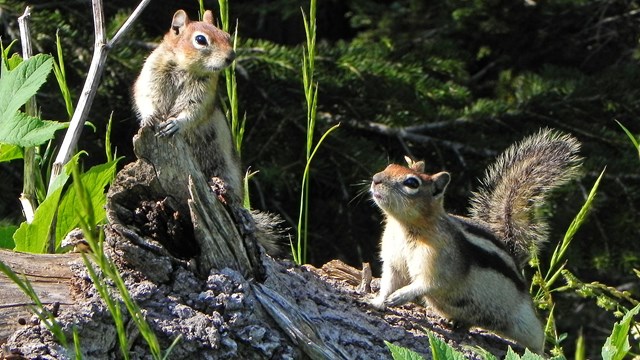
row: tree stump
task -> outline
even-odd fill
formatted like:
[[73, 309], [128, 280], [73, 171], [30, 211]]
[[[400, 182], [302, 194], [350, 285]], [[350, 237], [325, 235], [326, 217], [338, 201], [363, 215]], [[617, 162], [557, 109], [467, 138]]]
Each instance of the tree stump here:
[[[258, 250], [252, 220], [243, 209], [221, 203], [194, 161], [190, 152], [180, 137], [156, 138], [149, 129], [141, 129], [133, 144], [139, 159], [120, 171], [108, 194], [105, 252], [118, 267], [130, 293], [142, 310], [165, 350], [177, 336], [182, 336], [170, 355], [171, 359], [300, 359], [391, 359], [385, 340], [414, 350], [430, 358], [426, 329], [459, 348], [460, 344], [479, 345], [499, 356], [505, 353], [508, 342], [481, 331], [455, 331], [442, 319], [421, 306], [410, 304], [380, 312], [369, 307], [364, 301], [377, 286], [366, 267], [361, 271], [335, 261], [319, 269], [309, 266], [298, 267], [286, 260], [276, 260]], [[78, 330], [83, 358], [91, 359], [111, 359], [120, 357], [113, 321], [76, 254], [50, 256], [52, 266], [40, 260], [48, 257], [0, 252], [0, 259], [6, 263], [8, 257], [23, 258], [27, 263], [16, 262], [9, 265], [31, 276], [43, 301], [61, 303], [57, 318], [70, 340], [73, 327]], [[62, 348], [42, 325], [32, 320], [18, 323], [17, 316], [5, 311], [7, 304], [27, 301], [17, 295], [0, 298], [3, 314], [0, 334], [8, 334], [3, 355], [45, 359], [69, 359], [74, 357], [73, 350]], [[122, 306], [128, 333], [130, 358], [149, 359], [149, 349]], [[44, 277], [41, 284], [34, 263], [42, 264], [40, 272], [55, 274], [52, 279]], [[3, 294], [18, 294], [6, 280], [0, 278], [0, 286], [10, 287]], [[118, 298], [117, 290], [111, 289], [113, 296]]]

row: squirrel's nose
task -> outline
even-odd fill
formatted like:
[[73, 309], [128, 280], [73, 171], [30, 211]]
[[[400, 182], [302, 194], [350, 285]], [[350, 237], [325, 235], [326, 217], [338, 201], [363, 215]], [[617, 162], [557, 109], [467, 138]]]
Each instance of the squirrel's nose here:
[[227, 56], [225, 60], [228, 64], [229, 64], [235, 60], [236, 59], [236, 55], [235, 51], [232, 50]]
[[373, 176], [372, 180], [374, 185], [381, 183], [383, 180], [383, 174], [381, 173], [377, 173]]

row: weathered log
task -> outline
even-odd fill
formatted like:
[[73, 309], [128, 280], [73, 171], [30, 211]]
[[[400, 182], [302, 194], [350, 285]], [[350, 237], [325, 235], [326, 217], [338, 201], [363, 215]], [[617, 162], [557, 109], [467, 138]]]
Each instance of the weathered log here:
[[[21, 278], [26, 279], [30, 283], [43, 305], [49, 305], [58, 304], [63, 311], [74, 302], [72, 298], [70, 286], [72, 274], [69, 264], [81, 262], [78, 254], [46, 255], [38, 255], [9, 251], [0, 249], [0, 261], [6, 265]], [[0, 273], [0, 344], [4, 343], [11, 334], [26, 324], [33, 314], [31, 307], [33, 303], [31, 299], [25, 295], [15, 283]]]

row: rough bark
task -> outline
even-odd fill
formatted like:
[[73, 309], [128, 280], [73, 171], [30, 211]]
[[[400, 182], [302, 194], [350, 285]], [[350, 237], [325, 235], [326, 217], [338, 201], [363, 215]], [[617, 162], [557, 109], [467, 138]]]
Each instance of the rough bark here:
[[[243, 210], [223, 205], [195, 164], [180, 138], [159, 139], [143, 129], [134, 144], [139, 161], [128, 165], [120, 172], [108, 195], [108, 224], [104, 228], [106, 236], [105, 252], [117, 265], [132, 296], [139, 305], [165, 350], [177, 336], [182, 335], [170, 358], [224, 359], [235, 358], [260, 359], [390, 359], [384, 340], [416, 350], [429, 358], [429, 345], [425, 329], [455, 345], [479, 345], [499, 355], [506, 350], [506, 343], [493, 335], [478, 331], [456, 331], [440, 318], [423, 307], [411, 304], [381, 312], [371, 309], [364, 301], [377, 286], [366, 266], [362, 272], [335, 261], [320, 269], [309, 266], [298, 267], [287, 261], [278, 261], [257, 251], [252, 220]], [[56, 292], [67, 296], [48, 300], [64, 303], [57, 316], [69, 338], [73, 327], [79, 331], [83, 358], [98, 359], [120, 358], [113, 321], [81, 264], [66, 265], [76, 255], [70, 254], [57, 260], [60, 275]], [[4, 353], [32, 358], [51, 359], [73, 358], [73, 350], [58, 346], [40, 323], [29, 321], [8, 338]], [[126, 316], [132, 359], [150, 359], [147, 345]], [[36, 291], [46, 292], [53, 288], [45, 284]]]

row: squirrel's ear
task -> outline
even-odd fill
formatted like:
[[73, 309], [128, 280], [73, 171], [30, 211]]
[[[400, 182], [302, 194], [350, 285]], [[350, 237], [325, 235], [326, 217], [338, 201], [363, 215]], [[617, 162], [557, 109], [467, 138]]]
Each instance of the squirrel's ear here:
[[432, 176], [433, 186], [433, 194], [434, 198], [439, 198], [443, 196], [445, 192], [446, 188], [450, 181], [450, 174], [446, 172], [441, 172]]
[[425, 167], [425, 162], [423, 161], [418, 161], [416, 162], [407, 156], [405, 156], [405, 160], [410, 168], [415, 171], [419, 173], [424, 173]]
[[184, 10], [177, 10], [173, 17], [171, 28], [175, 33], [175, 35], [177, 35], [181, 33], [185, 25], [186, 26], [190, 21], [188, 17], [188, 16]]
[[203, 21], [212, 25], [213, 25], [214, 21], [213, 12], [212, 14], [211, 10], [206, 10], [203, 16]]

